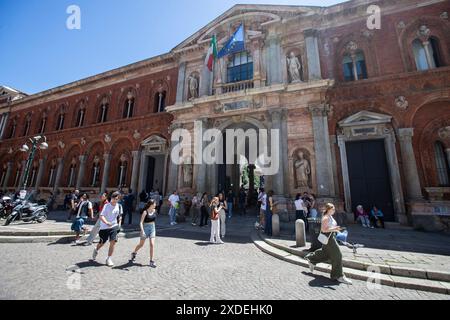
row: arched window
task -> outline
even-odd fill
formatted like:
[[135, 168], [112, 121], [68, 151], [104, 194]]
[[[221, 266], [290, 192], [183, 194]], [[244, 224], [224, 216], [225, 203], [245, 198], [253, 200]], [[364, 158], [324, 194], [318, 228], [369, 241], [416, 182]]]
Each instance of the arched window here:
[[57, 120], [56, 130], [58, 131], [63, 130], [64, 126], [65, 115], [64, 113], [60, 113]]
[[30, 175], [28, 177], [29, 181], [27, 181], [27, 185], [32, 187], [35, 186], [37, 176], [38, 166], [35, 164], [34, 164], [31, 170], [32, 170]]
[[450, 186], [449, 164], [446, 157], [444, 145], [440, 142], [438, 140], [435, 144], [435, 155], [436, 165], [439, 183], [439, 185], [443, 187], [446, 186]]
[[107, 121], [107, 118], [109, 106], [107, 98], [105, 97], [102, 101], [102, 102], [100, 106], [99, 114], [98, 123], [103, 123]]
[[242, 81], [249, 80], [253, 79], [253, 62], [252, 57], [247, 51], [243, 51], [230, 56], [230, 59], [227, 66], [227, 83], [230, 83]]
[[364, 79], [368, 79], [367, 73], [367, 69], [364, 54], [362, 51], [358, 51], [353, 54], [345, 54], [342, 63], [343, 67], [344, 79], [346, 81], [352, 81]]
[[31, 116], [29, 113], [26, 118], [25, 126], [24, 129], [23, 136], [28, 136], [30, 130], [31, 124]]
[[81, 128], [79, 127], [83, 127], [85, 118], [86, 110], [85, 108], [81, 108], [78, 112], [77, 114], [77, 118], [76, 127]]
[[2, 168], [2, 169], [0, 177], [0, 188], [2, 188], [4, 184], [6, 177], [7, 170], [7, 166], [5, 163]]
[[18, 187], [19, 185], [20, 176], [21, 172], [21, 167], [20, 163], [17, 167], [15, 177], [14, 183], [14, 187]]
[[11, 125], [10, 129], [9, 136], [10, 139], [14, 137], [15, 135], [17, 124], [17, 120], [15, 119], [13, 119]]
[[135, 101], [134, 95], [133, 95], [131, 91], [130, 91], [127, 96], [127, 98], [124, 105], [123, 114], [123, 118], [125, 119], [130, 118], [133, 116], [133, 112]]
[[75, 176], [77, 167], [77, 163], [75, 158], [73, 159], [72, 160], [70, 168], [69, 173], [68, 187], [74, 187], [75, 185]]
[[52, 160], [50, 168], [48, 184], [48, 187], [53, 187], [55, 182], [56, 174], [56, 160]]
[[433, 54], [434, 63], [436, 68], [438, 68], [444, 66], [443, 61], [442, 63], [440, 48], [439, 41], [437, 38], [433, 37], [432, 36], [429, 40], [430, 44]]
[[40, 122], [38, 130], [38, 132], [36, 133], [41, 134], [45, 133], [45, 132], [47, 121], [47, 116], [48, 115], [44, 114], [43, 115]]
[[91, 187], [98, 187], [99, 185], [100, 169], [101, 171], [100, 163], [100, 159], [97, 155], [94, 159], [94, 163], [92, 168], [91, 183]]
[[422, 41], [419, 39], [415, 39], [413, 42], [413, 52], [417, 70], [420, 71], [432, 69], [437, 68], [444, 66], [441, 57], [439, 41], [436, 37], [430, 37], [427, 41]]
[[122, 155], [120, 159], [118, 170], [119, 175], [118, 176], [118, 189], [126, 187], [126, 176], [128, 165], [127, 159], [125, 155]]
[[154, 99], [155, 111], [156, 109], [158, 113], [163, 112], [165, 112], [166, 102], [166, 91], [156, 92]]

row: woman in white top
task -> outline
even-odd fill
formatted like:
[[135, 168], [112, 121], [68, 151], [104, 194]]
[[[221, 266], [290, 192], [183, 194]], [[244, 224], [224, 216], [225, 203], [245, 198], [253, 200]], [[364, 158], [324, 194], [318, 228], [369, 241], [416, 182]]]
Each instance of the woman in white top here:
[[333, 216], [335, 212], [335, 206], [330, 203], [326, 204], [326, 209], [322, 217], [321, 228], [321, 233], [325, 234], [328, 238], [328, 243], [323, 245], [321, 249], [319, 249], [312, 253], [309, 253], [305, 258], [309, 263], [310, 269], [312, 273], [316, 264], [326, 262], [331, 260], [332, 269], [331, 272], [331, 279], [336, 280], [341, 283], [352, 284], [350, 280], [346, 278], [343, 272], [342, 254], [336, 241], [336, 233], [344, 229], [338, 226]]

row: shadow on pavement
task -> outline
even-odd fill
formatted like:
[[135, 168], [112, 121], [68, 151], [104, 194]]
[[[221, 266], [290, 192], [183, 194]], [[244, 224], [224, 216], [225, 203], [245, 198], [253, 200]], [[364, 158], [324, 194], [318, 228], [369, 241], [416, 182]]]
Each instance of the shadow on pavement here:
[[320, 275], [314, 274], [309, 272], [303, 271], [302, 274], [315, 278], [309, 282], [309, 286], [312, 287], [319, 287], [328, 289], [332, 290], [336, 290], [335, 286], [339, 286], [339, 282], [330, 279], [330, 278]]
[[[157, 236], [161, 238], [167, 237], [168, 238], [175, 238], [193, 240], [200, 240], [195, 244], [203, 246], [209, 244], [210, 233], [193, 231], [188, 230], [176, 229], [167, 229], [159, 231]], [[229, 242], [230, 243], [236, 243], [240, 244], [253, 243], [250, 237], [251, 233], [249, 232], [248, 234], [236, 235], [237, 234], [228, 235], [222, 239], [225, 243]]]
[[128, 262], [122, 265], [116, 266], [111, 269], [115, 269], [127, 271], [131, 271], [128, 269], [131, 267], [143, 267], [145, 266], [139, 263], [136, 263], [130, 260]]
[[91, 260], [87, 261], [74, 264], [80, 269], [92, 267], [100, 267], [105, 266], [104, 264], [100, 264], [99, 262]]

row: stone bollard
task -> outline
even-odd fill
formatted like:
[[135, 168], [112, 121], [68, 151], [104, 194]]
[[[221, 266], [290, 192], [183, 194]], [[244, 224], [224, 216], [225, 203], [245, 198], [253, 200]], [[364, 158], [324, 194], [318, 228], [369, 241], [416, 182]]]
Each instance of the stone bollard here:
[[306, 246], [306, 242], [305, 225], [304, 221], [302, 219], [298, 219], [295, 223], [295, 228], [296, 242], [296, 246], [298, 247], [302, 247]]
[[278, 214], [273, 214], [272, 217], [272, 236], [277, 237], [280, 235], [280, 218]]

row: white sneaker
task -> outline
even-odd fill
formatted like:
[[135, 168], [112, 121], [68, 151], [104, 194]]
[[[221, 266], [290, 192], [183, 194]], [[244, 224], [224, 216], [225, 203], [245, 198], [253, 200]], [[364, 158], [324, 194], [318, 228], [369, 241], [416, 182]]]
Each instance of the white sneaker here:
[[224, 244], [224, 242], [220, 240], [221, 241], [216, 242], [219, 244]]
[[108, 257], [106, 261], [106, 265], [110, 267], [113, 267], [114, 265], [113, 261], [112, 261], [111, 257]]
[[97, 257], [98, 253], [97, 249], [95, 248], [92, 255], [92, 260], [95, 261]]
[[352, 285], [352, 281], [347, 278], [344, 276], [342, 277], [340, 277], [337, 281], [341, 283], [347, 284], [348, 285]]
[[315, 265], [309, 261], [308, 262], [309, 268], [311, 273], [314, 273]]

